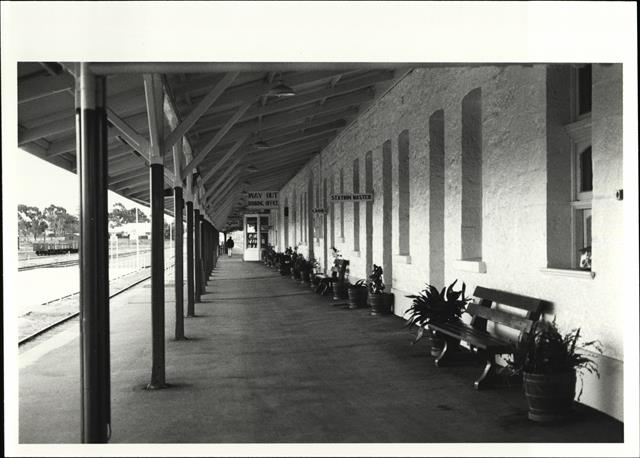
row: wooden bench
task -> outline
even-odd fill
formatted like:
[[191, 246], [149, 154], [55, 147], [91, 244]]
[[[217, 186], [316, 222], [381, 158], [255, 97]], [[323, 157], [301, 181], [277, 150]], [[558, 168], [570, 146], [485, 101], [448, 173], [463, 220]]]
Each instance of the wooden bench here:
[[344, 285], [346, 270], [349, 264], [348, 260], [342, 259], [338, 260], [339, 266], [339, 271], [337, 276], [328, 276], [322, 273], [315, 274], [315, 278], [317, 279], [317, 283], [316, 292], [322, 293], [324, 295], [329, 288], [331, 288], [334, 282]]
[[[483, 373], [473, 384], [476, 389], [485, 388], [498, 373], [496, 369], [496, 355], [513, 354], [517, 345], [525, 340], [533, 325], [540, 317], [548, 303], [542, 300], [478, 286], [475, 290], [474, 296], [479, 299], [479, 303], [472, 302], [467, 307], [467, 312], [472, 318], [470, 324], [457, 321], [438, 324], [429, 323], [428, 327], [444, 338], [445, 344], [443, 350], [435, 362], [437, 366], [442, 366], [450, 355], [452, 347], [458, 348], [456, 344], [464, 342], [470, 346], [472, 351], [483, 354], [486, 360], [486, 364]], [[512, 329], [511, 334], [506, 333], [498, 335], [493, 331], [486, 330], [489, 321]], [[519, 310], [520, 314], [492, 307], [493, 303], [505, 305]]]

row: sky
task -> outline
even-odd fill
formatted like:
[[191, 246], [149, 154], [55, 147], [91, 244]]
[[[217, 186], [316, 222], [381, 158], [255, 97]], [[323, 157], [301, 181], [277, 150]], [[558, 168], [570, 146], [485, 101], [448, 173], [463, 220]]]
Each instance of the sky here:
[[[79, 183], [77, 175], [52, 164], [17, 147], [14, 153], [8, 159], [7, 164], [12, 170], [15, 176], [20, 176], [20, 180], [15, 180], [14, 188], [16, 193], [14, 197], [18, 204], [24, 204], [30, 206], [35, 206], [42, 209], [52, 204], [64, 207], [68, 212], [77, 216], [79, 215]], [[127, 209], [136, 207], [146, 214], [150, 216], [150, 209], [108, 190], [108, 208], [111, 209], [115, 203], [122, 203]], [[165, 219], [169, 221], [174, 219], [166, 214]]]

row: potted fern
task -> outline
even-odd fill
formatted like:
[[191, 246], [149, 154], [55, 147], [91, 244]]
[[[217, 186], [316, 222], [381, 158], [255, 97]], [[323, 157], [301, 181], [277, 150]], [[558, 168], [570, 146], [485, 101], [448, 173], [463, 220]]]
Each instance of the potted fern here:
[[365, 283], [365, 280], [361, 279], [355, 283], [348, 286], [349, 308], [352, 309], [358, 308], [365, 307], [367, 302], [367, 287]]
[[[599, 378], [597, 364], [588, 356], [577, 348], [581, 337], [579, 328], [562, 335], [558, 329], [554, 318], [552, 322], [541, 320], [536, 323], [525, 341], [519, 345], [512, 359], [507, 362], [515, 374], [521, 373], [523, 377], [523, 386], [529, 406], [528, 418], [537, 422], [550, 422], [565, 419], [571, 411], [574, 399], [579, 401], [583, 390], [583, 376], [585, 372], [594, 374]], [[584, 349], [602, 353], [600, 343], [596, 339], [579, 345]], [[576, 397], [576, 387], [577, 375], [580, 379], [580, 390]]]
[[376, 315], [387, 314], [391, 313], [391, 309], [393, 298], [393, 294], [384, 292], [385, 286], [383, 279], [383, 268], [374, 264], [372, 268], [372, 271], [368, 278], [368, 283], [367, 287], [368, 291], [368, 304], [371, 308], [371, 314]]
[[429, 323], [443, 323], [454, 320], [459, 320], [464, 312], [471, 298], [465, 296], [466, 285], [462, 282], [462, 289], [455, 292], [454, 287], [457, 282], [457, 279], [447, 287], [443, 287], [440, 292], [435, 286], [427, 284], [425, 289], [421, 291], [416, 295], [408, 295], [407, 297], [413, 300], [412, 304], [405, 313], [409, 315], [405, 326], [409, 327], [415, 324], [418, 326], [418, 333], [416, 338], [413, 342], [413, 345], [426, 335], [427, 335], [430, 345], [430, 352], [432, 356], [437, 357], [441, 354], [444, 346], [444, 340], [433, 331], [428, 328]]

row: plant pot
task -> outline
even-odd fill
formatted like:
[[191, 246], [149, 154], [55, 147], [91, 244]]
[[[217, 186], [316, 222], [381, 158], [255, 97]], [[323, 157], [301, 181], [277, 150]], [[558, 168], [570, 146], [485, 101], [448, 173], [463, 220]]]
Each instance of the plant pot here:
[[373, 294], [373, 293], [368, 295], [368, 304], [371, 308], [371, 315], [382, 315], [391, 313], [391, 308], [393, 296], [391, 293], [381, 293]]
[[362, 286], [355, 287], [348, 287], [349, 309], [361, 308], [366, 307], [367, 303], [367, 288]]
[[334, 300], [338, 300], [345, 299], [345, 286], [343, 282], [335, 281], [333, 281], [332, 284], [333, 295], [332, 299]]
[[529, 405], [529, 409], [528, 418], [534, 421], [547, 423], [565, 419], [571, 411], [575, 394], [576, 376], [574, 371], [570, 372], [553, 374], [536, 374], [524, 372], [523, 377], [523, 381], [525, 396]]

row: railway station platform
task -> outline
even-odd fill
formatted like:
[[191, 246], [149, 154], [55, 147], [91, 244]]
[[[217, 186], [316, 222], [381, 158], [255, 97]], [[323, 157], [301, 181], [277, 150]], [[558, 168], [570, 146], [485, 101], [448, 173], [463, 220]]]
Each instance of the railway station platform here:
[[[111, 443], [209, 443], [213, 444], [298, 443], [509, 443], [527, 447], [526, 443], [582, 443], [623, 441], [623, 423], [585, 406], [577, 406], [574, 418], [564, 424], [540, 425], [528, 421], [525, 398], [519, 387], [476, 392], [472, 383], [480, 369], [473, 364], [436, 368], [423, 345], [410, 346], [413, 335], [398, 316], [373, 317], [365, 310], [331, 305], [328, 299], [258, 263], [243, 262], [237, 258], [221, 257], [193, 318], [185, 318], [186, 341], [173, 341], [173, 285], [170, 277], [166, 284], [166, 374], [170, 389], [147, 391], [151, 367], [150, 283], [145, 282], [111, 301]], [[19, 440], [21, 444], [81, 443], [78, 324], [75, 320], [23, 347], [19, 356]]]

